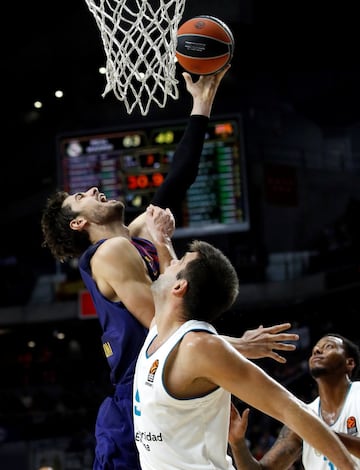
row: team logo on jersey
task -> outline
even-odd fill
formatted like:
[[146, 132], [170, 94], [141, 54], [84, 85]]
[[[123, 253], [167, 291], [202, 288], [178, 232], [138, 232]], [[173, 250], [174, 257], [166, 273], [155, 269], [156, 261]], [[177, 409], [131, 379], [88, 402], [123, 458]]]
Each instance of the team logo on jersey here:
[[159, 365], [159, 361], [157, 358], [152, 364], [149, 370], [146, 383], [148, 385], [152, 385], [152, 384], [154, 381], [155, 375]]
[[107, 358], [113, 355], [113, 350], [112, 350], [110, 342], [105, 342], [104, 344], [103, 342], [103, 347], [105, 354], [105, 355]]
[[353, 416], [351, 416], [347, 418], [346, 426], [347, 424], [347, 434], [352, 435], [356, 435], [358, 431], [357, 427], [356, 418]]

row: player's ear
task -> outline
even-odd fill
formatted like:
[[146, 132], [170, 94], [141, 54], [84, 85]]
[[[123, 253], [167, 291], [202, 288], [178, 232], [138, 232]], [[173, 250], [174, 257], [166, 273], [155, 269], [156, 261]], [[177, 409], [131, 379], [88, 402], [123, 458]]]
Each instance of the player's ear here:
[[82, 231], [87, 221], [85, 218], [79, 216], [70, 221], [70, 228], [73, 230], [78, 231]]
[[350, 377], [352, 374], [352, 372], [355, 367], [355, 362], [353, 358], [349, 357], [347, 358], [346, 359], [346, 366]]
[[177, 279], [172, 290], [174, 296], [175, 295], [177, 297], [183, 297], [187, 291], [188, 287], [188, 281], [185, 279]]

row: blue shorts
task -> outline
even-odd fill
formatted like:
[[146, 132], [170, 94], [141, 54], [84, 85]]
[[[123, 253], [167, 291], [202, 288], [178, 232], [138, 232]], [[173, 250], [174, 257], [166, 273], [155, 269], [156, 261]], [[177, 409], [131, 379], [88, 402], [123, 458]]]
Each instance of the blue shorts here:
[[132, 384], [118, 386], [113, 397], [107, 397], [100, 406], [96, 422], [95, 433], [96, 441], [94, 470], [141, 470], [134, 435], [132, 408]]

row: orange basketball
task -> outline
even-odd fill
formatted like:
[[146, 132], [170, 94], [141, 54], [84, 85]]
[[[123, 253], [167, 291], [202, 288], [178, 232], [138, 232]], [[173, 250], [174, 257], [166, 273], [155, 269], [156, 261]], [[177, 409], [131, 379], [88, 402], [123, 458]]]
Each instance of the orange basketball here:
[[198, 75], [210, 75], [218, 72], [226, 66], [231, 60], [233, 56], [234, 44], [234, 40], [233, 35], [230, 29], [224, 22], [213, 16], [201, 15], [190, 19], [183, 23], [179, 28], [177, 34], [177, 39], [176, 58], [182, 68], [190, 73]]

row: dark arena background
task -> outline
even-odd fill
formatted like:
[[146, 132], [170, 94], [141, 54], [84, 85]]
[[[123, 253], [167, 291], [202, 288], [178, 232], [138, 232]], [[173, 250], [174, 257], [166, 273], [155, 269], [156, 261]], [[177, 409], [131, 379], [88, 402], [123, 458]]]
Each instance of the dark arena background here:
[[[203, 238], [221, 248], [234, 263], [242, 286], [235, 307], [220, 319], [216, 325], [220, 333], [240, 335], [247, 329], [288, 321], [301, 336], [295, 352], [288, 353], [286, 366], [267, 360], [256, 361], [301, 398], [309, 402], [314, 393], [314, 383], [307, 372], [307, 360], [312, 344], [325, 332], [341, 333], [359, 344], [360, 334], [353, 324], [360, 311], [360, 67], [358, 59], [358, 37], [351, 35], [356, 14], [347, 4], [327, 4], [325, 9], [313, 2], [284, 2], [187, 0], [184, 19], [201, 14], [214, 15], [229, 24], [236, 42], [232, 64], [219, 89], [212, 112], [213, 127], [206, 140], [203, 159], [225, 165], [233, 177], [231, 185], [218, 191], [209, 184], [191, 187], [173, 243], [180, 256], [192, 238]], [[136, 132], [143, 159], [136, 177], [124, 170], [129, 217], [145, 206], [153, 190], [166, 174], [166, 162], [190, 111], [190, 100], [178, 68], [180, 99], [170, 100], [163, 110], [153, 106], [145, 117], [136, 112], [128, 116], [123, 105], [110, 93], [102, 98], [105, 82], [98, 70], [105, 62], [99, 31], [84, 1], [65, 0], [52, 2], [36, 1], [4, 4], [4, 16], [13, 30], [3, 48], [2, 138], [1, 161], [2, 174], [0, 272], [0, 469], [36, 470], [43, 464], [55, 470], [92, 470], [93, 429], [97, 408], [109, 390], [108, 370], [102, 350], [100, 328], [75, 264], [58, 265], [41, 245], [40, 216], [47, 196], [60, 185], [75, 185], [67, 145], [73, 136], [86, 147], [98, 139], [107, 144], [107, 171], [119, 170], [116, 154], [130, 130]], [[254, 411], [250, 414], [249, 445], [259, 458], [272, 443], [280, 424]], [[97, 161], [93, 167], [88, 186], [108, 183]], [[162, 161], [163, 172], [152, 172], [148, 180], [140, 170]], [[223, 202], [230, 196], [234, 202], [230, 210]], [[57, 89], [63, 89], [63, 98], [54, 97]], [[116, 192], [118, 180], [106, 188]], [[42, 108], [33, 107], [36, 100], [44, 102]], [[220, 166], [212, 167], [213, 176]]]

